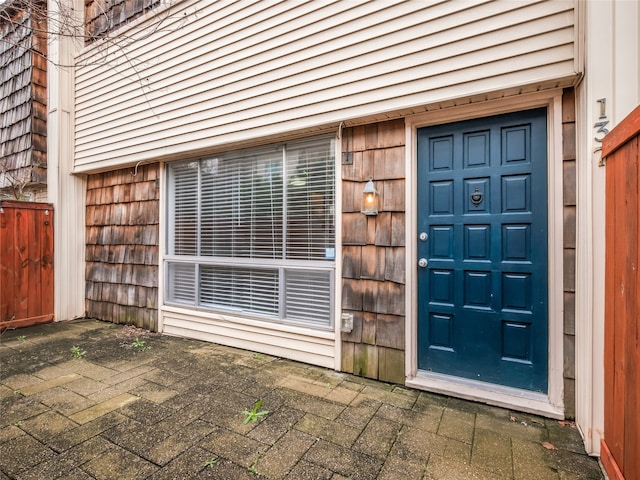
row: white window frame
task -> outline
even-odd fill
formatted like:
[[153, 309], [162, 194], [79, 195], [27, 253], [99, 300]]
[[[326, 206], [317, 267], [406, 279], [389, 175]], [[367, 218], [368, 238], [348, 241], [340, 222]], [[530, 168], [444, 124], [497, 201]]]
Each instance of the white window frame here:
[[[324, 260], [305, 260], [287, 259], [285, 252], [287, 219], [286, 212], [286, 192], [287, 176], [283, 175], [283, 212], [282, 223], [283, 237], [282, 258], [267, 258], [227, 257], [173, 255], [168, 253], [171, 242], [169, 237], [172, 224], [170, 204], [173, 198], [169, 182], [169, 176], [166, 164], [162, 166], [163, 183], [166, 193], [161, 212], [165, 235], [162, 235], [161, 247], [162, 255], [160, 288], [161, 306], [159, 329], [163, 330], [162, 311], [165, 307], [218, 314], [227, 320], [236, 318], [241, 323], [248, 320], [275, 324], [288, 325], [293, 329], [306, 328], [333, 333], [335, 329], [335, 296], [336, 260], [339, 254], [339, 246], [336, 240], [340, 220], [336, 206], [339, 201], [338, 176], [336, 157], [337, 146], [333, 144], [335, 136], [319, 136], [308, 139], [327, 139], [327, 151], [333, 155], [328, 164], [332, 169], [332, 214], [333, 220], [332, 255], [328, 253]], [[266, 269], [278, 272], [279, 306], [278, 315], [262, 315], [256, 312], [240, 311], [233, 308], [220, 308], [200, 304], [200, 281], [199, 268], [206, 265], [218, 266], [249, 267], [257, 269]], [[287, 271], [305, 271], [326, 272], [329, 283], [327, 312], [329, 316], [327, 324], [287, 319], [285, 315], [286, 304], [285, 299], [286, 285], [284, 279]], [[181, 263], [194, 265], [195, 271], [194, 288], [195, 304], [188, 304], [169, 301], [167, 293], [169, 274], [169, 264]], [[283, 174], [286, 168], [286, 152], [280, 148], [283, 152], [282, 165]], [[200, 241], [200, 218], [198, 214], [198, 245]], [[200, 177], [197, 188], [201, 191], [202, 185]], [[193, 161], [200, 162], [207, 158], [201, 158]], [[284, 143], [272, 145], [282, 147]], [[201, 209], [200, 199], [197, 210]], [[248, 154], [255, 149], [247, 149]]]

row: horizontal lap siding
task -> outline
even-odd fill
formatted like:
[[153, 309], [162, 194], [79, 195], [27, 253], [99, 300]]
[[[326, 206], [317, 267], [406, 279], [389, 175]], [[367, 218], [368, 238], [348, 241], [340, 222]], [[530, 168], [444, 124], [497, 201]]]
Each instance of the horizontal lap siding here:
[[76, 58], [76, 170], [87, 171], [161, 157], [170, 158], [287, 131], [311, 129], [349, 119], [426, 104], [431, 102], [574, 75], [574, 2], [543, 2], [340, 2], [208, 2], [184, 1], [137, 22], [114, 40], [99, 41]]
[[172, 307], [164, 307], [160, 313], [162, 317], [163, 333], [171, 335], [197, 339], [294, 360], [329, 368], [334, 368], [335, 340], [333, 333], [321, 333], [301, 328], [284, 329], [278, 325], [255, 321], [240, 321], [235, 317], [228, 317], [224, 315], [193, 311]]

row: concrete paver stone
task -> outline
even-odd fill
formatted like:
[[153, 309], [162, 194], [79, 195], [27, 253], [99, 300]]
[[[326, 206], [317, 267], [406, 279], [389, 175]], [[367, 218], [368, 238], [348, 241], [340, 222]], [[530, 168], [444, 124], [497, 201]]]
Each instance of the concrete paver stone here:
[[161, 467], [155, 465], [139, 456], [124, 449], [118, 447], [114, 447], [99, 455], [82, 466], [84, 470], [98, 480], [135, 480], [148, 477]]
[[[598, 462], [585, 454], [579, 432], [572, 424], [367, 379], [271, 356], [189, 339], [165, 336], [131, 327], [84, 319], [3, 332], [0, 337], [0, 480], [125, 480], [129, 479], [170, 480], [192, 479], [245, 480], [603, 480]], [[246, 414], [262, 399], [261, 411], [269, 412], [245, 424]], [[73, 345], [86, 352], [81, 358], [72, 358]]]
[[493, 431], [476, 428], [475, 435], [472, 451], [471, 465], [482, 467], [504, 478], [509, 478], [513, 477], [513, 470], [511, 440], [509, 437]]
[[355, 480], [376, 479], [383, 463], [377, 458], [351, 450], [345, 447], [339, 446], [323, 440], [318, 440], [309, 450], [304, 456], [306, 460], [324, 467], [334, 472]]
[[311, 414], [306, 414], [295, 426], [296, 429], [319, 438], [326, 440], [334, 444], [346, 447], [350, 447], [355, 441], [361, 433], [361, 429], [355, 428], [335, 421], [331, 421], [321, 417]]
[[27, 433], [46, 445], [49, 440], [66, 431], [75, 428], [77, 424], [58, 412], [51, 410], [31, 418], [21, 423], [20, 428]]
[[316, 438], [303, 432], [295, 430], [290, 430], [282, 437], [283, 438], [267, 451], [264, 457], [260, 459], [256, 467], [259, 473], [270, 478], [278, 479], [282, 478], [298, 463], [300, 459], [317, 440]]
[[52, 409], [65, 415], [71, 415], [75, 413], [89, 408], [95, 405], [96, 402], [86, 397], [64, 388], [56, 386], [47, 390], [39, 392], [33, 395], [38, 401]]
[[377, 478], [380, 480], [421, 480], [425, 473], [426, 467], [425, 463], [404, 459], [390, 455], [383, 466], [380, 473]]
[[387, 456], [401, 431], [402, 425], [375, 415], [366, 427], [355, 443], [353, 448], [358, 451], [384, 460]]
[[63, 375], [56, 377], [54, 377], [49, 380], [44, 381], [40, 383], [21, 388], [20, 390], [23, 396], [29, 396], [49, 389], [55, 387], [63, 385], [79, 379], [82, 377], [76, 373], [70, 373], [72, 374]]
[[119, 413], [114, 411], [99, 417], [89, 422], [66, 431], [60, 433], [46, 442], [55, 451], [61, 452], [80, 444], [88, 440], [96, 438], [102, 439], [101, 434], [107, 430], [126, 420], [126, 417]]
[[107, 399], [100, 403], [86, 409], [73, 414], [69, 417], [77, 423], [82, 424], [86, 423], [98, 417], [123, 407], [132, 402], [139, 400], [139, 397], [136, 396], [129, 393], [123, 393]]

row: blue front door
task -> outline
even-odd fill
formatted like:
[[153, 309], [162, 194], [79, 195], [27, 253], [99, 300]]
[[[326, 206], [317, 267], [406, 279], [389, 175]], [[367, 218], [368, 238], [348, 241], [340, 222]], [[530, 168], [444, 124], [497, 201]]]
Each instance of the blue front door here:
[[418, 367], [420, 371], [432, 372], [538, 392], [547, 392], [548, 364], [547, 143], [546, 109], [532, 110], [418, 129], [417, 141], [418, 153]]

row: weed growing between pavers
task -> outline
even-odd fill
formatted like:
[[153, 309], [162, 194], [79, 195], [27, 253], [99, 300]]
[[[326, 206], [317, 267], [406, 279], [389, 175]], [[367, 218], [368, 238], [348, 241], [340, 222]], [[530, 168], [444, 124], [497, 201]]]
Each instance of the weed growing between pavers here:
[[144, 340], [140, 340], [137, 336], [134, 341], [131, 343], [131, 347], [135, 349], [139, 349], [143, 351], [151, 349], [151, 348]]
[[251, 410], [243, 410], [241, 414], [245, 415], [245, 419], [242, 423], [246, 425], [250, 421], [257, 422], [261, 417], [265, 416], [270, 412], [265, 410], [259, 411], [260, 408], [263, 402], [263, 399], [260, 399], [254, 406]]
[[85, 356], [87, 352], [86, 350], [82, 350], [79, 346], [73, 346], [70, 350], [72, 354], [73, 358], [79, 359]]
[[207, 468], [213, 469], [217, 463], [218, 462], [218, 458], [214, 457], [208, 460], [204, 463], [204, 467]]
[[259, 474], [257, 467], [258, 462], [265, 454], [265, 452], [259, 450], [258, 455], [252, 464], [246, 469], [250, 472], [254, 474]]

